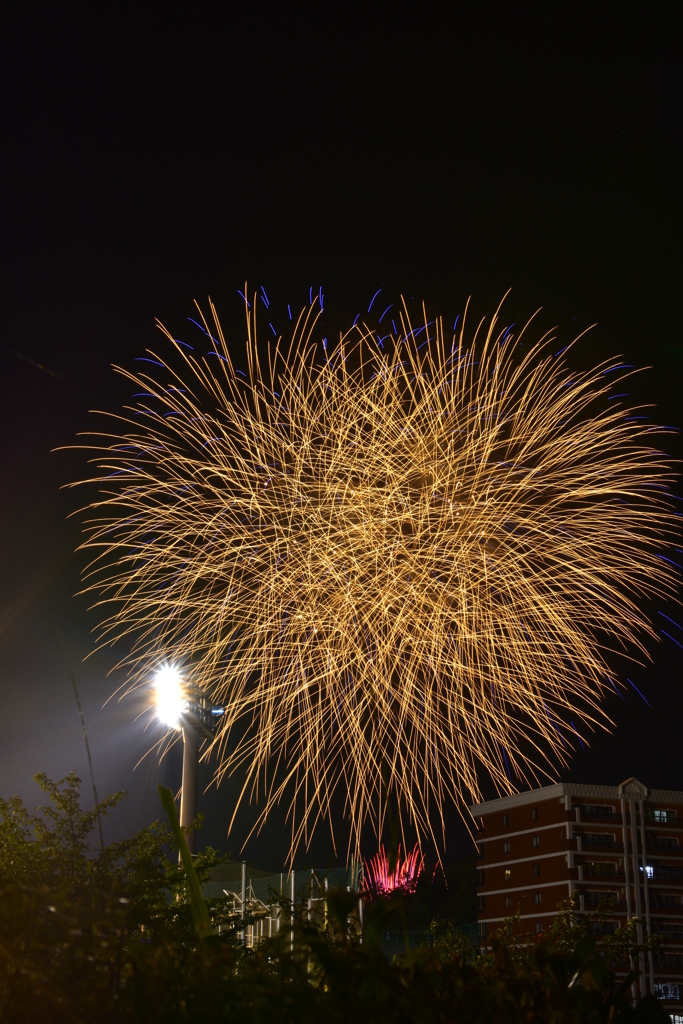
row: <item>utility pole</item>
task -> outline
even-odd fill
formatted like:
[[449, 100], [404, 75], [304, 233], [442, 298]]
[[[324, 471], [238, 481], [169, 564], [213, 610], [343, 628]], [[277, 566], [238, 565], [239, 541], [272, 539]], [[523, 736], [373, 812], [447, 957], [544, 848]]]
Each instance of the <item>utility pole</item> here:
[[246, 945], [246, 927], [245, 923], [246, 911], [246, 861], [242, 860], [241, 883], [241, 907], [242, 919], [241, 940], [243, 945]]

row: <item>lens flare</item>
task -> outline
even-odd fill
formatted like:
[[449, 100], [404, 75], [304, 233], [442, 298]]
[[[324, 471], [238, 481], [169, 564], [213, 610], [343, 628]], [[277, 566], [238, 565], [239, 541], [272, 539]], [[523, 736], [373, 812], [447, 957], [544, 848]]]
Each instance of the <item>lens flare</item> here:
[[162, 666], [156, 674], [154, 683], [156, 715], [163, 724], [175, 729], [180, 729], [180, 717], [184, 709], [184, 696], [180, 674], [174, 666]]
[[94, 556], [83, 578], [102, 611], [101, 643], [125, 644], [130, 688], [143, 684], [169, 649], [224, 712], [205, 756], [218, 755], [216, 781], [239, 769], [245, 798], [262, 800], [255, 829], [281, 800], [289, 802], [292, 852], [324, 818], [333, 828], [333, 795], [342, 794], [349, 849], [359, 856], [364, 822], [381, 836], [388, 789], [419, 837], [443, 841], [443, 807], [480, 801], [480, 780], [487, 775], [501, 794], [549, 779], [593, 729], [611, 727], [603, 697], [618, 688], [618, 658], [645, 659], [655, 632], [644, 609], [648, 600], [674, 594], [678, 572], [665, 553], [677, 526], [667, 492], [672, 465], [652, 443], [659, 429], [623, 397], [631, 370], [617, 358], [588, 371], [571, 370], [551, 333], [530, 344], [531, 321], [518, 333], [494, 316], [465, 339], [465, 323], [448, 339], [440, 318], [413, 326], [406, 303], [384, 311], [375, 324], [358, 319], [336, 342], [320, 335], [320, 301], [301, 312], [291, 338], [260, 349], [256, 341], [256, 298], [246, 311], [245, 369], [235, 363], [212, 304], [194, 349], [164, 330], [169, 348], [145, 355], [137, 373], [119, 370], [134, 386], [133, 404], [106, 431], [88, 436], [100, 495], [88, 508], [85, 546]]

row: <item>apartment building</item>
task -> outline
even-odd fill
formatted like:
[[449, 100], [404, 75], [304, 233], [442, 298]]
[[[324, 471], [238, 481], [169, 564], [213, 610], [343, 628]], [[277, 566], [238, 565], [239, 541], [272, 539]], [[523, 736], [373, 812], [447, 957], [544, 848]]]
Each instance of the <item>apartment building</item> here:
[[520, 908], [522, 931], [540, 934], [557, 913], [557, 904], [578, 889], [580, 912], [594, 911], [603, 893], [616, 899], [616, 907], [605, 927], [611, 931], [633, 917], [640, 918], [639, 939], [656, 932], [664, 937], [662, 950], [643, 959], [636, 995], [653, 992], [664, 1000], [675, 1024], [683, 1024], [683, 792], [652, 789], [632, 778], [618, 786], [559, 784], [486, 802], [469, 808], [478, 824], [479, 870], [479, 919], [482, 935], [490, 934]]

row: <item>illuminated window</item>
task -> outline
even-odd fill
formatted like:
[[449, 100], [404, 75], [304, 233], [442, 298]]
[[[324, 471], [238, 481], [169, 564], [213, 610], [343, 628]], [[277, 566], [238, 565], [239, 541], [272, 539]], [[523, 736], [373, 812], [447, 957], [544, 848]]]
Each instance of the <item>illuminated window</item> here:
[[510, 881], [511, 877], [511, 870], [509, 869], [505, 869], [504, 872], [504, 880], [506, 881]]
[[536, 848], [540, 846], [540, 836], [536, 835], [532, 837], [532, 845], [535, 849]]
[[672, 810], [656, 809], [653, 812], [653, 817], [655, 822], [665, 823], [677, 820], [676, 819], [676, 811]]
[[503, 844], [503, 853], [507, 854], [508, 853], [510, 852], [510, 845], [509, 841], [505, 841]]
[[536, 934], [540, 934], [542, 931], [542, 922], [538, 921], [537, 920], [535, 927]]
[[539, 876], [541, 872], [541, 868], [540, 863], [535, 863], [533, 866], [533, 875], [535, 876]]
[[503, 814], [503, 826], [508, 826], [509, 824], [509, 815], [507, 814]]
[[538, 808], [534, 806], [531, 810], [531, 816], [532, 820], [537, 820], [538, 818]]
[[542, 893], [539, 891], [534, 893], [534, 903], [537, 905], [541, 904], [542, 900]]
[[506, 909], [510, 909], [512, 904], [512, 900], [511, 896], [506, 896], [505, 899], [505, 907]]
[[658, 999], [679, 1001], [679, 986], [671, 983], [655, 983], [654, 988], [654, 993]]

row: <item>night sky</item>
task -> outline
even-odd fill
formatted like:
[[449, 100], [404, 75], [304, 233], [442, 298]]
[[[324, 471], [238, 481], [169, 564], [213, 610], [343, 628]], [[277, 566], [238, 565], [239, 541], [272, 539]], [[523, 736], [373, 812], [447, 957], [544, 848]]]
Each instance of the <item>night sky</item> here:
[[[510, 286], [510, 321], [543, 306], [541, 323], [567, 339], [596, 322], [571, 359], [582, 368], [611, 354], [652, 369], [640, 377], [638, 396], [655, 403], [658, 421], [680, 426], [683, 90], [675, 4], [545, 4], [476, 5], [477, 15], [438, 17], [425, 6], [399, 8], [381, 19], [339, 4], [298, 19], [288, 4], [274, 17], [272, 5], [166, 5], [160, 17], [139, 5], [9, 5], [2, 15], [2, 252], [0, 353], [3, 445], [0, 551], [0, 794], [35, 801], [34, 772], [60, 777], [73, 768], [87, 781], [87, 763], [67, 664], [70, 660], [81, 692], [100, 795], [123, 788], [131, 795], [104, 827], [110, 840], [159, 816], [156, 783], [180, 786], [180, 757], [136, 764], [158, 735], [131, 703], [105, 702], [123, 679], [107, 675], [117, 657], [107, 650], [87, 659], [96, 618], [77, 592], [84, 558], [75, 552], [81, 534], [75, 512], [87, 493], [60, 488], [88, 473], [81, 452], [53, 452], [95, 425], [89, 409], [119, 409], [130, 391], [109, 369], [113, 362], [126, 366], [158, 340], [157, 316], [181, 339], [189, 333], [194, 300], [213, 299], [238, 352], [243, 336], [238, 288], [264, 285], [284, 327], [286, 303], [299, 308], [322, 285], [331, 324], [348, 322], [381, 286], [392, 297], [404, 292], [453, 320], [471, 293], [475, 310], [489, 314]], [[562, 780], [614, 784], [633, 774], [649, 785], [683, 790], [681, 649], [664, 636], [651, 647], [653, 663], [632, 676], [651, 708], [632, 692], [609, 703], [618, 730], [575, 758]], [[199, 803], [208, 816], [204, 839], [237, 855], [253, 816], [245, 807], [229, 840], [225, 835], [237, 784], [229, 781]], [[274, 820], [245, 850], [250, 862], [280, 871], [289, 845], [283, 821]], [[330, 841], [323, 831], [296, 865], [333, 861]], [[468, 852], [468, 840], [454, 813], [448, 832], [448, 857]], [[671, 437], [667, 451], [680, 457], [680, 440]], [[667, 629], [683, 644], [683, 630]]]

